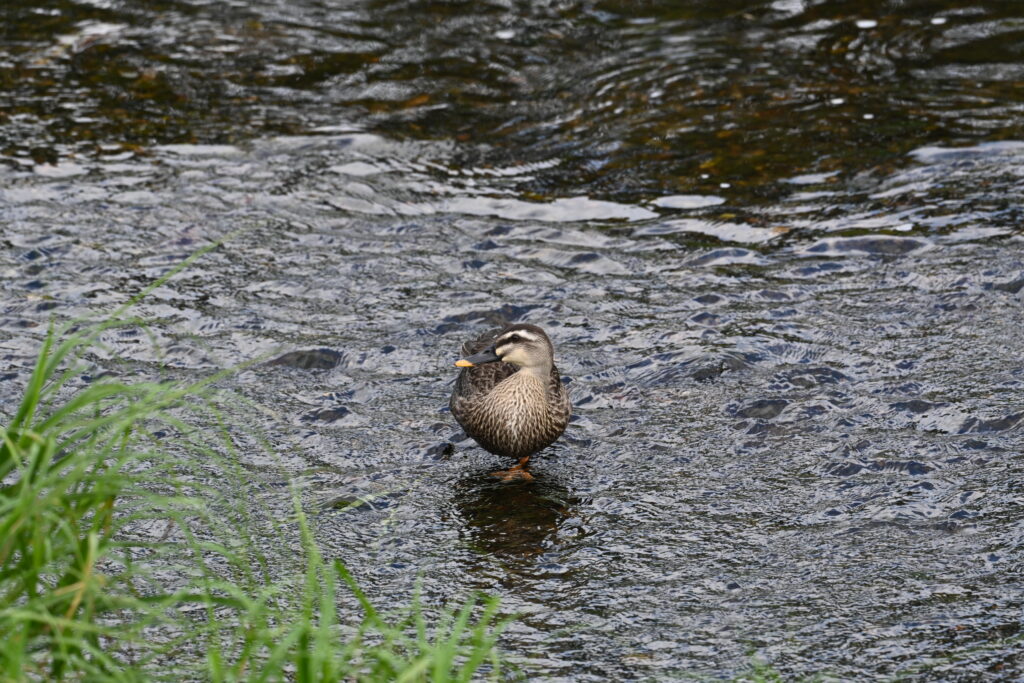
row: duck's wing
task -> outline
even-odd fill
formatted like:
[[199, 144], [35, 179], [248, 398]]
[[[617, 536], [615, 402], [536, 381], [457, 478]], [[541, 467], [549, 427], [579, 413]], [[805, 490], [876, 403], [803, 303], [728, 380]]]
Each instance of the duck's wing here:
[[560, 375], [556, 367], [552, 364], [552, 369], [549, 377], [548, 390], [548, 397], [549, 407], [553, 415], [556, 415], [563, 426], [568, 423], [569, 418], [571, 415], [571, 403], [568, 389], [565, 384], [561, 381]]
[[485, 332], [475, 339], [465, 342], [462, 347], [462, 352], [464, 356], [472, 355], [481, 352], [491, 345], [504, 328], [495, 328]]
[[[470, 403], [479, 395], [488, 393], [494, 386], [516, 372], [519, 368], [509, 363], [493, 362], [467, 368], [463, 368], [458, 375], [452, 397], [451, 405], [454, 411], [458, 411], [457, 404], [462, 403]], [[462, 354], [466, 356], [481, 352], [491, 346], [498, 335], [502, 332], [504, 328], [497, 328], [486, 332], [477, 338], [466, 342], [462, 348]]]
[[510, 363], [494, 362], [468, 368], [463, 368], [460, 372], [456, 381], [455, 395], [472, 400], [475, 395], [489, 393], [496, 385], [516, 372], [518, 368]]

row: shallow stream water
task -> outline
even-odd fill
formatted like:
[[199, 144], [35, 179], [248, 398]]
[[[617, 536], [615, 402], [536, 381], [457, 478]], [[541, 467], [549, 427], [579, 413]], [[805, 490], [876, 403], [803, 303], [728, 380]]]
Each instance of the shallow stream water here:
[[[104, 340], [140, 376], [194, 377], [263, 357], [231, 382], [274, 447], [243, 452], [245, 465], [265, 487], [252, 510], [286, 518], [292, 505], [284, 481], [299, 481], [324, 553], [343, 560], [381, 606], [404, 604], [418, 579], [432, 602], [487, 590], [520, 616], [502, 648], [527, 677], [546, 680], [662, 680], [741, 675], [757, 658], [789, 677], [1009, 680], [1024, 676], [1024, 459], [1024, 232], [1020, 227], [1024, 177], [1024, 9], [1012, 2], [434, 2], [7, 0], [0, 16], [0, 411], [9, 413], [51, 318], [66, 319], [119, 304], [202, 245], [225, 242], [138, 306], [155, 325]], [[549, 331], [576, 413], [563, 440], [534, 459], [532, 484], [502, 484], [487, 474], [505, 464], [460, 437], [446, 406], [461, 341], [503, 321], [531, 321]], [[297, 540], [282, 539], [267, 552], [288, 562]]]

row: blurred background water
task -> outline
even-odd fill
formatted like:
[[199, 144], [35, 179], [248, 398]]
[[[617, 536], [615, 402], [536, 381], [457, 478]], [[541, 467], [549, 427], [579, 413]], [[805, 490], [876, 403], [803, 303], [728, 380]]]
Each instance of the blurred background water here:
[[[758, 657], [790, 677], [1010, 680], [1024, 675], [1020, 633], [1024, 601], [1024, 362], [1021, 351], [1024, 232], [1020, 229], [1024, 148], [1024, 8], [1017, 2], [778, 0], [773, 2], [292, 0], [6, 0], [0, 11], [0, 412], [9, 413], [51, 318], [68, 319], [120, 304], [200, 246], [227, 241], [139, 305], [153, 327], [109, 333], [100, 363], [122, 374], [187, 378], [266, 356], [231, 382], [273, 449], [243, 448], [244, 464], [265, 487], [253, 514], [288, 516], [286, 480], [300, 481], [324, 552], [343, 560], [382, 606], [404, 603], [419, 576], [429, 601], [480, 589], [502, 595], [505, 612], [521, 614], [503, 648], [528, 677], [550, 680], [649, 680], [741, 674]], [[577, 409], [565, 438], [536, 459], [531, 485], [502, 485], [486, 475], [502, 463], [460, 437], [446, 408], [460, 342], [501, 321], [532, 321], [551, 333]], [[266, 548], [285, 563], [297, 541], [284, 538]]]

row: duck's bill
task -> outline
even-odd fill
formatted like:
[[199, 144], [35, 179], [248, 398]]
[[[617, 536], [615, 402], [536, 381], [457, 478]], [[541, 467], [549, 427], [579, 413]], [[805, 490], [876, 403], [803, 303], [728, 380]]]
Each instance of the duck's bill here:
[[455, 362], [456, 367], [473, 367], [477, 365], [493, 362], [500, 361], [500, 357], [494, 353], [493, 349], [489, 349], [482, 352], [468, 356]]

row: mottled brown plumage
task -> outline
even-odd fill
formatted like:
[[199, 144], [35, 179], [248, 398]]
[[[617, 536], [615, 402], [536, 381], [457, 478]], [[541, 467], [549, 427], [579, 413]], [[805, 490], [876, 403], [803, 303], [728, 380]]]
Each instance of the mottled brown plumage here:
[[502, 329], [492, 330], [463, 346], [463, 355], [475, 364], [471, 367], [464, 367], [457, 379], [450, 403], [451, 412], [468, 435], [487, 451], [501, 456], [517, 458], [524, 464], [525, 459], [554, 442], [565, 431], [571, 412], [569, 397], [553, 361], [553, 347], [547, 335], [537, 325], [515, 324]]

